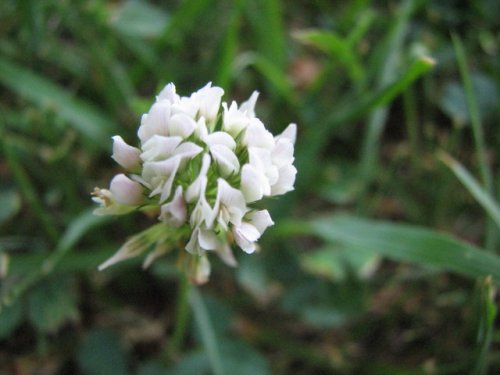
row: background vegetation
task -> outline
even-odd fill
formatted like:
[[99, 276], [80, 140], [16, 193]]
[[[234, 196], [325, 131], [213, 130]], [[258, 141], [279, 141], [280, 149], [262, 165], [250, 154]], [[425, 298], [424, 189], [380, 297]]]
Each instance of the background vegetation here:
[[[500, 333], [496, 324], [495, 286], [500, 282], [499, 234], [500, 210], [496, 199], [500, 187], [499, 160], [500, 134], [498, 130], [500, 73], [499, 44], [500, 2], [493, 0], [455, 1], [419, 0], [397, 1], [329, 1], [229, 0], [139, 1], [4, 0], [0, 2], [0, 368], [2, 374], [379, 374], [500, 374]], [[292, 121], [300, 126], [295, 159], [299, 173], [295, 192], [269, 203], [276, 225], [266, 232], [259, 255], [238, 255], [240, 266], [233, 270], [215, 261], [210, 284], [190, 291], [186, 300], [173, 257], [161, 259], [147, 272], [134, 260], [100, 273], [95, 268], [133, 234], [156, 220], [137, 214], [111, 219], [94, 218], [89, 193], [96, 186], [105, 186], [118, 169], [111, 157], [111, 135], [118, 134], [133, 145], [141, 113], [147, 111], [159, 89], [172, 80], [184, 96], [210, 81], [226, 89], [225, 100], [245, 100], [255, 88], [261, 92], [257, 113], [275, 134]]]

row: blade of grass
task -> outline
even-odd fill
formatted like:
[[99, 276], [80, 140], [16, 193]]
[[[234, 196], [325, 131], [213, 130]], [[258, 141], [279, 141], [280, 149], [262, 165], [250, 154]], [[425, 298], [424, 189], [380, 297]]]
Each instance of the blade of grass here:
[[230, 21], [226, 31], [225, 37], [222, 43], [221, 53], [215, 55], [217, 59], [217, 69], [215, 82], [220, 86], [228, 91], [231, 80], [231, 74], [234, 61], [235, 61], [238, 47], [238, 33], [241, 21], [242, 0], [233, 2], [233, 9], [230, 16]]
[[[388, 108], [382, 107], [374, 111], [369, 118], [364, 139], [362, 146], [359, 167], [359, 173], [362, 184], [362, 188], [358, 205], [358, 211], [362, 211], [365, 206], [365, 201], [364, 196], [373, 177], [374, 173], [377, 168], [380, 140], [385, 124], [388, 112]], [[386, 46], [380, 50], [381, 54], [378, 60], [378, 64], [381, 68], [377, 85], [378, 87], [382, 87], [393, 80], [397, 65], [399, 55], [401, 54], [403, 41], [408, 27], [409, 19], [415, 8], [415, 0], [408, 0], [403, 2], [397, 18], [392, 30], [390, 31], [384, 44]]]
[[5, 59], [0, 58], [0, 82], [17, 94], [38, 106], [45, 109], [50, 109], [58, 116], [66, 121], [89, 140], [91, 144], [95, 144], [105, 149], [109, 148], [109, 138], [115, 132], [116, 126], [112, 120], [88, 103], [74, 97], [74, 95], [43, 77], [31, 71], [17, 65]]
[[438, 153], [438, 157], [455, 175], [471, 194], [490, 216], [500, 229], [500, 207], [496, 201], [488, 192], [484, 190], [473, 176], [457, 161], [448, 154], [442, 151]]
[[48, 237], [53, 243], [57, 243], [59, 236], [59, 232], [56, 225], [48, 214], [29, 176], [19, 161], [16, 153], [5, 134], [3, 130], [3, 120], [0, 124], [0, 143], [2, 146], [6, 161], [21, 191], [29, 205], [33, 213], [37, 218], [42, 228]]
[[478, 293], [479, 299], [478, 308], [479, 320], [478, 324], [477, 341], [478, 343], [476, 364], [472, 374], [477, 375], [487, 374], [488, 366], [488, 355], [493, 337], [495, 324], [495, 320], [497, 313], [497, 309], [494, 297], [495, 293], [491, 278], [489, 277], [481, 279], [478, 288]]
[[462, 77], [466, 99], [468, 109], [470, 113], [471, 122], [476, 150], [480, 168], [481, 179], [487, 190], [491, 195], [493, 188], [493, 183], [492, 174], [488, 166], [488, 163], [486, 157], [486, 148], [483, 129], [480, 114], [475, 96], [471, 78], [469, 72], [465, 51], [462, 43], [459, 37], [455, 35], [452, 35], [452, 39], [459, 68]]
[[0, 301], [0, 309], [3, 304], [10, 304], [18, 298], [39, 281], [51, 273], [57, 266], [68, 252], [72, 250], [79, 239], [92, 228], [98, 225], [102, 225], [112, 219], [110, 217], [96, 216], [92, 214], [92, 211], [88, 210], [82, 213], [74, 219], [72, 221], [63, 235], [60, 239], [54, 251], [38, 264], [39, 265], [37, 269], [29, 273]]
[[392, 83], [373, 93], [363, 96], [360, 100], [355, 101], [344, 109], [334, 113], [323, 122], [306, 133], [304, 140], [298, 144], [297, 163], [299, 172], [296, 186], [297, 190], [305, 189], [309, 185], [309, 181], [315, 178], [319, 167], [312, 167], [319, 164], [315, 162], [327, 144], [331, 133], [339, 126], [345, 124], [361, 117], [371, 110], [378, 107], [386, 105], [402, 92], [417, 79], [429, 71], [434, 66], [435, 62], [428, 57], [421, 57], [415, 61], [396, 79]]
[[268, 80], [268, 81], [283, 98], [293, 105], [297, 102], [292, 85], [285, 73], [274, 62], [259, 54], [251, 52], [246, 52], [248, 53], [241, 54], [234, 65], [233, 77], [237, 77], [241, 71], [249, 66], [253, 66], [260, 74]]
[[285, 70], [285, 31], [282, 18], [282, 5], [280, 0], [259, 0], [255, 1], [247, 1], [247, 7], [248, 17], [252, 28], [252, 32], [257, 36], [257, 44], [256, 48], [259, 54], [268, 60], [273, 62], [274, 66], [281, 71]]
[[495, 283], [500, 283], [500, 257], [477, 247], [457, 239], [447, 234], [441, 233], [422, 227], [412, 225], [383, 222], [344, 215], [332, 215], [305, 223], [301, 221], [291, 221], [283, 223], [274, 231], [274, 235], [282, 237], [300, 234], [317, 236], [325, 241], [344, 246], [352, 251], [358, 250], [380, 254], [396, 261], [410, 262], [424, 266], [434, 267], [439, 270], [450, 271], [469, 277], [484, 277], [490, 275]]
[[206, 307], [202, 298], [197, 288], [193, 286], [189, 292], [188, 299], [201, 334], [202, 339], [211, 365], [214, 375], [224, 375], [225, 372], [223, 366], [219, 346], [215, 332]]
[[333, 58], [338, 59], [343, 65], [349, 74], [351, 79], [354, 83], [358, 84], [363, 80], [364, 70], [349, 40], [341, 37], [334, 33], [329, 31], [315, 30], [307, 30], [294, 33], [294, 37], [303, 43], [306, 44], [312, 45], [323, 51]]

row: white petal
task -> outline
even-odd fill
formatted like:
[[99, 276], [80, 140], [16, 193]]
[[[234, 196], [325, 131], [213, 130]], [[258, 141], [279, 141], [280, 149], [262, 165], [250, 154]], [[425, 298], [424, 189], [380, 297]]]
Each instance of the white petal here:
[[192, 142], [183, 142], [175, 149], [174, 154], [184, 159], [191, 159], [193, 158], [201, 152], [204, 150], [199, 146]]
[[157, 101], [167, 100], [171, 103], [177, 102], [179, 100], [179, 96], [176, 93], [176, 89], [174, 84], [169, 82], [159, 94], [157, 97]]
[[274, 138], [271, 133], [267, 130], [262, 122], [258, 119], [254, 117], [249, 125], [246, 130], [243, 139], [243, 143], [249, 147], [258, 147], [270, 150], [274, 148], [275, 143]]
[[215, 233], [211, 230], [204, 229], [200, 228], [199, 233], [199, 243], [201, 248], [205, 250], [213, 250], [217, 249], [220, 245], [220, 241], [217, 237]]
[[148, 114], [143, 116], [141, 121], [141, 125], [138, 130], [138, 135], [142, 143], [146, 142], [150, 138], [154, 135], [168, 135], [168, 123], [171, 113], [171, 104], [167, 101], [163, 101], [154, 103], [150, 110]]
[[207, 201], [205, 196], [205, 192], [207, 181], [207, 177], [202, 177], [200, 180], [200, 195], [198, 196], [198, 200], [192, 212], [190, 217], [190, 221], [191, 227], [196, 227], [204, 224], [209, 227], [211, 227], [213, 220], [213, 211]]
[[237, 262], [232, 251], [230, 246], [226, 243], [223, 243], [222, 246], [218, 247], [216, 250], [216, 252], [220, 258], [224, 261], [224, 263], [230, 266], [235, 267], [237, 266]]
[[221, 131], [217, 131], [208, 135], [204, 140], [206, 144], [210, 146], [219, 145], [223, 145], [227, 147], [232, 150], [234, 150], [236, 146], [236, 143], [234, 139], [229, 133]]
[[266, 229], [270, 226], [274, 225], [274, 223], [268, 211], [266, 210], [261, 210], [259, 211], [252, 211], [251, 213], [247, 214], [247, 216], [250, 222], [260, 233], [261, 234], [263, 234]]
[[242, 111], [238, 110], [236, 102], [233, 101], [228, 109], [226, 102], [222, 104], [224, 109], [223, 120], [222, 128], [228, 133], [232, 135], [233, 137], [237, 137], [244, 129], [246, 129], [250, 122], [251, 117]]
[[259, 172], [257, 173], [262, 173], [267, 179], [270, 186], [274, 185], [278, 180], [279, 176], [279, 172], [277, 167], [272, 163], [272, 159], [270, 150], [262, 148], [256, 147], [248, 147], [249, 163]]
[[272, 162], [275, 165], [279, 168], [288, 164], [292, 164], [294, 160], [294, 147], [292, 142], [287, 138], [279, 138], [271, 154]]
[[205, 251], [215, 250], [220, 245], [220, 241], [217, 237], [213, 231], [196, 227], [193, 231], [190, 240], [186, 246], [187, 251], [194, 255], [201, 255]]
[[215, 145], [210, 148], [210, 151], [214, 159], [218, 166], [222, 176], [227, 177], [232, 174], [238, 171], [240, 167], [238, 159], [234, 153], [227, 147], [223, 145]]
[[[256, 170], [253, 166], [249, 164], [245, 164], [241, 170], [241, 183], [240, 188], [245, 198], [246, 202], [253, 202], [262, 199], [264, 193], [264, 189], [262, 181]], [[270, 194], [270, 187], [266, 180], [265, 182], [267, 185], [268, 194]]]
[[170, 202], [165, 204], [161, 206], [161, 213], [158, 219], [174, 227], [179, 227], [186, 222], [187, 216], [187, 211], [185, 202], [183, 196], [183, 191], [182, 186], [178, 186], [176, 190], [173, 198]]
[[236, 242], [241, 249], [248, 253], [254, 252], [256, 248], [255, 242], [260, 236], [259, 231], [251, 224], [243, 222], [241, 224], [233, 228], [233, 234]]
[[250, 117], [255, 117], [255, 113], [254, 111], [255, 105], [259, 95], [259, 92], [255, 91], [254, 91], [248, 100], [242, 103], [239, 110], [245, 113]]
[[271, 186], [271, 194], [272, 196], [284, 194], [285, 193], [294, 190], [293, 186], [295, 181], [297, 170], [293, 165], [285, 165], [279, 169], [279, 179], [275, 184]]
[[232, 223], [235, 225], [239, 225], [244, 215], [248, 210], [243, 193], [239, 190], [231, 187], [224, 179], [220, 178], [218, 180], [217, 194], [216, 201], [214, 205], [213, 214], [211, 223], [216, 217], [225, 230], [228, 223]]
[[275, 140], [278, 141], [278, 139], [286, 139], [290, 140], [294, 145], [296, 141], [297, 129], [297, 125], [293, 123], [292, 123], [287, 126], [287, 127], [281, 134], [275, 137]]
[[172, 136], [179, 136], [184, 139], [188, 137], [193, 133], [197, 126], [195, 121], [190, 117], [185, 114], [181, 113], [182, 114], [176, 114], [171, 117], [169, 124], [169, 134]]
[[132, 171], [140, 169], [140, 160], [139, 156], [140, 154], [140, 150], [127, 144], [122, 138], [121, 136], [113, 136], [113, 151], [112, 158], [120, 165], [128, 171]]
[[154, 135], [145, 142], [142, 147], [143, 152], [140, 156], [143, 161], [147, 161], [162, 160], [166, 159], [170, 157], [174, 154], [174, 151], [182, 141], [182, 138], [178, 136], [173, 137], [167, 136]]
[[[207, 178], [207, 172], [210, 165], [211, 159], [210, 155], [204, 153], [202, 163], [199, 174], [193, 182], [188, 188], [186, 192], [186, 201], [190, 203], [197, 199], [201, 195], [205, 195], [205, 190], [203, 189], [202, 180]], [[204, 185], [206, 188], [206, 180]]]
[[113, 197], [118, 203], [131, 206], [135, 206], [141, 204], [143, 200], [143, 189], [141, 185], [137, 182], [132, 180], [123, 174], [118, 174], [111, 180], [110, 187], [110, 191]]
[[216, 117], [218, 113], [220, 107], [221, 99], [224, 93], [223, 89], [215, 86], [211, 88], [211, 83], [208, 84], [196, 92], [191, 95], [191, 99], [197, 103], [198, 107], [198, 113], [200, 117], [204, 117], [209, 123], [213, 121]]

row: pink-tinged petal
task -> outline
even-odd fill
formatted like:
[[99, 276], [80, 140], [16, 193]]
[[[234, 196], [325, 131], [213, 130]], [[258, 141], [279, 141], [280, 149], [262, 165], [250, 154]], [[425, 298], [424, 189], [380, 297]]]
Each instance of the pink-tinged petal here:
[[[245, 198], [246, 202], [254, 202], [263, 198], [264, 192], [264, 188], [260, 177], [257, 171], [253, 166], [249, 164], [245, 164], [241, 170], [241, 183], [240, 188]], [[270, 194], [270, 187], [266, 180], [268, 194]]]
[[163, 160], [167, 159], [173, 155], [175, 150], [182, 142], [182, 138], [178, 136], [168, 136], [154, 135], [150, 138], [143, 144], [142, 148], [143, 152], [140, 156], [143, 161], [152, 161]]
[[186, 222], [187, 216], [187, 211], [185, 202], [183, 196], [183, 191], [182, 186], [178, 186], [175, 192], [173, 199], [168, 203], [161, 206], [161, 213], [158, 219], [168, 224], [177, 228]]
[[116, 202], [114, 197], [110, 190], [106, 189], [101, 189], [96, 187], [92, 193], [92, 200], [97, 203], [101, 206], [93, 210], [93, 214], [100, 216], [109, 215], [120, 215], [128, 213], [134, 210], [136, 208], [133, 206], [123, 205]]
[[297, 132], [297, 125], [294, 123], [290, 123], [287, 127], [281, 134], [275, 137], [276, 142], [280, 139], [288, 139], [293, 144], [295, 144], [296, 140]]
[[138, 135], [142, 143], [144, 143], [150, 138], [154, 135], [161, 135], [168, 136], [168, 122], [171, 115], [171, 104], [167, 101], [163, 101], [154, 103], [150, 110], [148, 114], [143, 116], [141, 120], [141, 125], [138, 130]]
[[192, 118], [185, 114], [181, 113], [182, 114], [176, 114], [171, 117], [169, 124], [169, 134], [172, 136], [179, 136], [184, 139], [190, 136], [195, 130], [197, 126], [196, 122]]
[[135, 171], [140, 169], [140, 151], [138, 148], [130, 146], [123, 140], [121, 136], [113, 136], [113, 151], [112, 158], [120, 165], [128, 171]]
[[143, 189], [141, 185], [137, 182], [132, 180], [123, 174], [118, 174], [111, 180], [110, 187], [110, 191], [115, 201], [121, 204], [132, 206], [137, 206], [143, 202]]

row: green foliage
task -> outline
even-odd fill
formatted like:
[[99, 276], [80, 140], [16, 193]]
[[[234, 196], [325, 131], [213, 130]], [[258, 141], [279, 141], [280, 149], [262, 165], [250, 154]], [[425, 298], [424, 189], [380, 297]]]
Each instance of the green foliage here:
[[110, 374], [123, 375], [127, 374], [127, 367], [126, 358], [117, 336], [112, 331], [100, 329], [96, 329], [88, 333], [89, 334], [83, 340], [78, 353], [78, 359], [79, 367], [85, 375], [101, 375]]
[[[500, 232], [498, 157], [500, 138], [498, 130], [500, 79], [497, 29], [500, 12], [498, 1], [446, 2], [406, 0], [398, 2], [366, 1], [195, 0], [171, 1], [5, 1], [0, 1], [0, 311], [0, 373], [40, 371], [49, 362], [52, 373], [113, 374], [359, 374], [483, 374], [500, 372], [496, 295], [500, 274], [499, 246]], [[239, 267], [233, 270], [215, 261], [211, 284], [192, 291], [176, 272], [175, 259], [182, 245], [144, 271], [135, 260], [99, 273], [95, 269], [131, 236], [155, 224], [155, 218], [141, 215], [105, 219], [91, 215], [90, 191], [96, 186], [104, 186], [118, 170], [111, 158], [111, 135], [118, 134], [133, 145], [141, 114], [149, 108], [159, 88], [172, 80], [182, 95], [211, 81], [227, 90], [224, 100], [247, 98], [254, 89], [261, 92], [256, 112], [276, 134], [290, 122], [298, 123], [296, 192], [268, 204], [276, 224], [265, 233], [258, 255], [237, 254]]]

